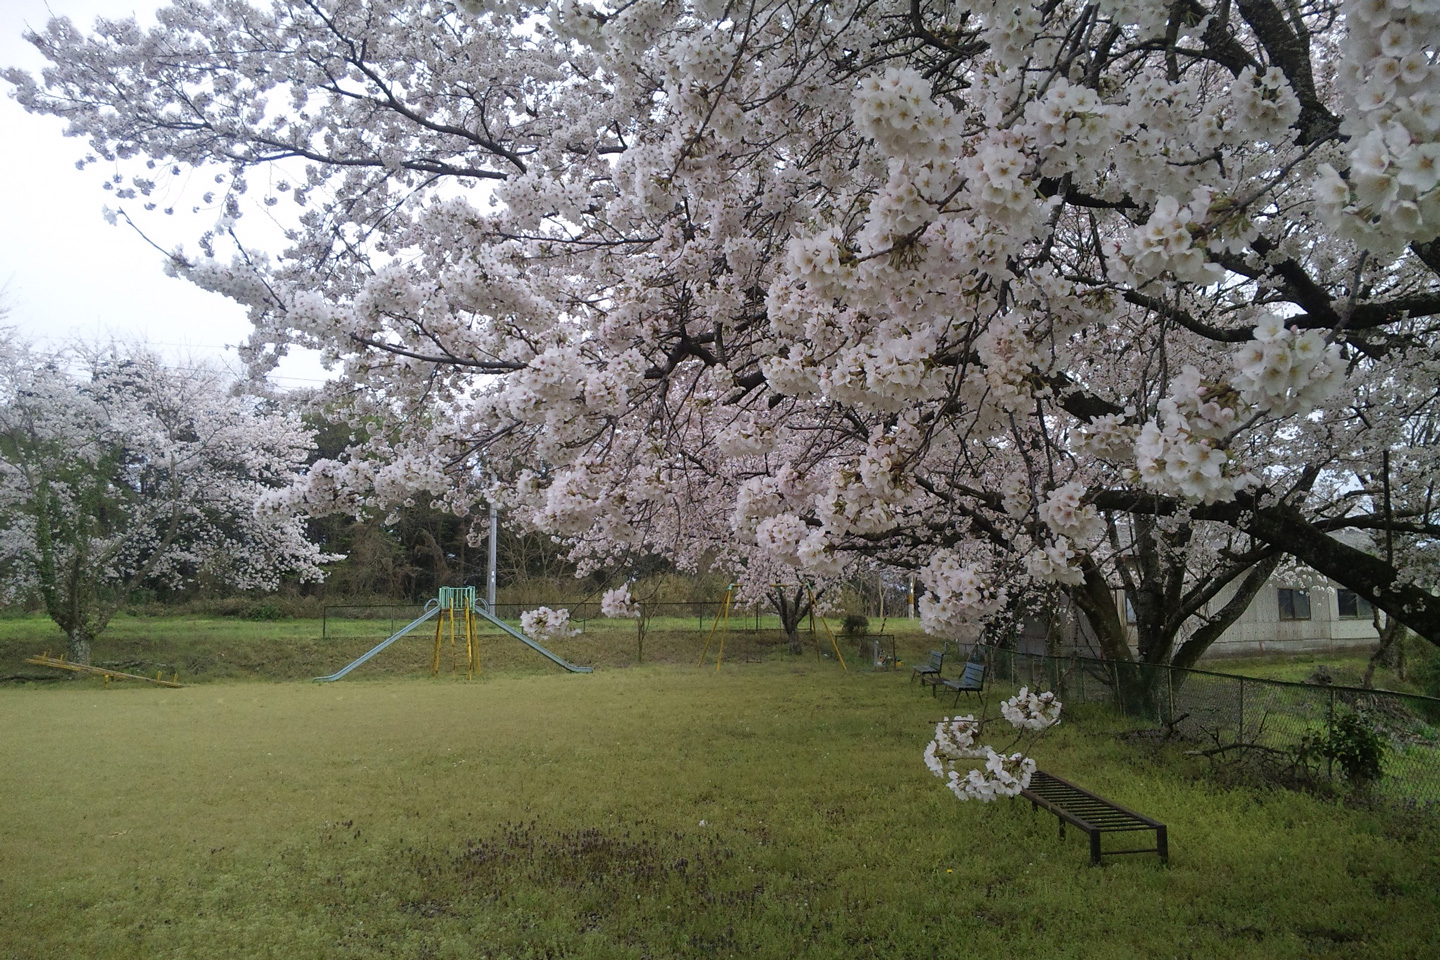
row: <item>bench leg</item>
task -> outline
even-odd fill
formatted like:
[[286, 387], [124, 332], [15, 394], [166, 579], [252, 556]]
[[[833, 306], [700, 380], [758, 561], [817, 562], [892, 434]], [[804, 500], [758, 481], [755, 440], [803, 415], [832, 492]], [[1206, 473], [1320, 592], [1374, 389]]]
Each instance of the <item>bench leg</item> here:
[[1090, 853], [1092, 866], [1101, 864], [1101, 836], [1099, 830], [1090, 831]]
[[1167, 828], [1163, 825], [1156, 828], [1157, 846], [1157, 851], [1162, 862], [1168, 863], [1168, 843]]

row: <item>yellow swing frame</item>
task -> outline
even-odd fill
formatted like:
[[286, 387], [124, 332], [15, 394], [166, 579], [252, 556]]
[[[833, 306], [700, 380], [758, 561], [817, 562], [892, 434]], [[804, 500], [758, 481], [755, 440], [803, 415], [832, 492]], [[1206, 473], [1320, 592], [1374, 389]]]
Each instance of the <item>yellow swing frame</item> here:
[[[696, 666], [703, 666], [717, 629], [724, 625], [717, 648], [716, 670], [718, 673], [723, 657], [724, 638], [728, 633], [728, 616], [733, 604], [734, 595], [739, 583], [732, 583], [728, 585], [720, 614], [716, 617]], [[815, 629], [815, 610], [817, 599], [809, 583], [802, 583], [810, 600], [809, 620], [811, 632], [816, 644], [817, 659], [822, 656], [819, 636]], [[825, 617], [820, 615], [820, 622], [829, 638], [837, 659], [844, 670], [848, 672], [848, 667], [839, 649], [837, 640]]]
[[716, 671], [719, 671], [723, 655], [724, 638], [728, 633], [728, 618], [732, 605], [734, 593], [739, 584], [735, 583], [729, 583], [720, 613], [716, 618], [708, 635], [697, 666], [703, 666], [717, 629], [723, 622], [724, 626], [717, 650]]

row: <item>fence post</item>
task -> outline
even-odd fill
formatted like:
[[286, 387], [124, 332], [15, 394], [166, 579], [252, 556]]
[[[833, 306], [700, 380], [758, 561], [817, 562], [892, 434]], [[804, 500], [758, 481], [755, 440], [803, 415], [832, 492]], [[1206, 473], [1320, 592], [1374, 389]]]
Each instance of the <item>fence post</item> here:
[[328, 616], [329, 604], [325, 605], [322, 605], [322, 643], [327, 641], [328, 637]]
[[1169, 664], [1165, 664], [1167, 680], [1167, 697], [1168, 711], [1166, 719], [1167, 723], [1174, 723], [1175, 710], [1173, 684], [1174, 668]]
[[1243, 677], [1239, 679], [1239, 730], [1237, 734], [1237, 742], [1243, 742], [1244, 734], [1244, 692], [1245, 682]]
[[[1334, 722], [1335, 692], [1333, 686], [1328, 692], [1328, 704], [1327, 715], [1326, 738], [1329, 742], [1333, 736]], [[1333, 757], [1329, 756], [1330, 750], [1327, 749], [1327, 779], [1333, 779]]]

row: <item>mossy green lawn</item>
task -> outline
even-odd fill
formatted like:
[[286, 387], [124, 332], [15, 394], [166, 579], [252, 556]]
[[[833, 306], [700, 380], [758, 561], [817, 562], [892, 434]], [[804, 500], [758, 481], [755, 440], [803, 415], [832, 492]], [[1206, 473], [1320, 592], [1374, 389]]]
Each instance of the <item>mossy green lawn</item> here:
[[1076, 711], [1040, 747], [1043, 766], [1170, 824], [1172, 861], [1122, 856], [1090, 868], [1082, 836], [1057, 840], [1055, 819], [1017, 801], [961, 805], [922, 766], [919, 753], [943, 707], [898, 676], [775, 657], [719, 670], [654, 665], [592, 674], [487, 675], [483, 680], [378, 679], [329, 685], [233, 682], [171, 690], [84, 682], [0, 690], [0, 954], [18, 958], [89, 957], [847, 957], [1424, 957], [1436, 955], [1440, 840], [1430, 818], [1347, 808], [1297, 794], [1221, 788], [1191, 774], [1182, 758], [1137, 745], [1103, 712]]

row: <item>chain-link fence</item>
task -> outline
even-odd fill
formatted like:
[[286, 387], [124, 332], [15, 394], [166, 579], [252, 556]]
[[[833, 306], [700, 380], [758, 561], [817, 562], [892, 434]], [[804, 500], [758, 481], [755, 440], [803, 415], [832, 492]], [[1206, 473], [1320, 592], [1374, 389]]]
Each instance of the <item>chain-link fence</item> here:
[[[783, 627], [779, 616], [761, 609], [732, 607], [727, 611], [722, 600], [663, 602], [647, 604], [653, 616], [660, 619], [693, 620], [696, 630], [710, 630], [718, 617], [724, 617], [726, 629], [738, 631], [751, 630], [757, 632], [778, 630]], [[322, 638], [329, 638], [333, 633], [331, 621], [371, 621], [391, 625], [390, 633], [408, 623], [423, 612], [423, 604], [362, 604], [347, 605], [332, 604], [324, 606], [322, 616]], [[522, 614], [541, 606], [569, 611], [571, 622], [583, 631], [587, 621], [602, 617], [599, 600], [573, 601], [497, 602], [495, 612], [503, 620], [517, 624]], [[843, 618], [830, 613], [827, 619], [830, 630], [839, 635]], [[807, 620], [803, 628], [808, 632], [810, 628]]]
[[[329, 604], [322, 609], [322, 638], [327, 638], [333, 633], [331, 621], [373, 621], [379, 624], [391, 624], [390, 633], [408, 623], [423, 612], [424, 604]], [[507, 622], [518, 623], [522, 614], [541, 606], [567, 610], [573, 623], [583, 631], [586, 622], [601, 617], [601, 603], [596, 601], [497, 602], [495, 606], [496, 615]], [[715, 601], [651, 603], [652, 615], [659, 618], [695, 619], [696, 629], [708, 629], [722, 609], [722, 603]], [[773, 620], [778, 626], [778, 617], [757, 615], [750, 611], [732, 612], [728, 616], [734, 629], [746, 629], [753, 619], [756, 630]]]
[[322, 612], [322, 640], [328, 640], [338, 635], [343, 636], [350, 632], [341, 625], [351, 625], [355, 622], [363, 622], [388, 635], [411, 622], [424, 612], [424, 604], [376, 604], [358, 605], [324, 605]]
[[991, 647], [981, 649], [995, 678], [1055, 692], [1068, 704], [1099, 702], [1166, 727], [1167, 732], [1190, 741], [1208, 757], [1258, 760], [1300, 774], [1340, 781], [1353, 773], [1346, 760], [1362, 749], [1366, 730], [1379, 746], [1380, 776], [1372, 786], [1380, 796], [1402, 802], [1422, 804], [1440, 803], [1440, 698], [1325, 684], [1309, 684], [1237, 676], [1209, 671], [1072, 656], [1044, 656]]

